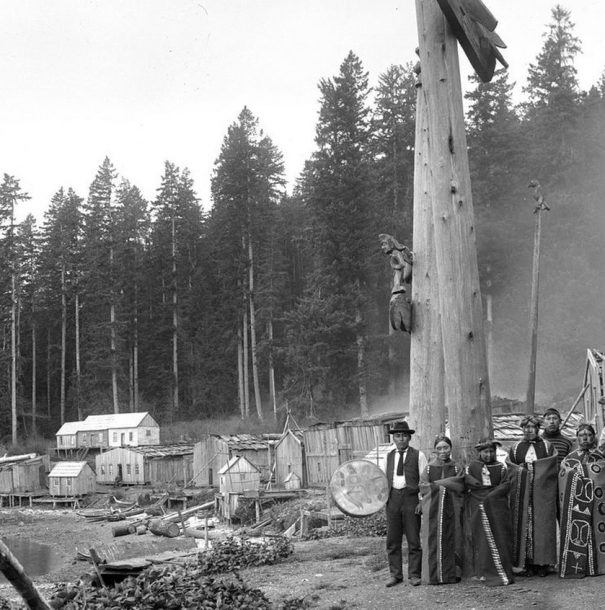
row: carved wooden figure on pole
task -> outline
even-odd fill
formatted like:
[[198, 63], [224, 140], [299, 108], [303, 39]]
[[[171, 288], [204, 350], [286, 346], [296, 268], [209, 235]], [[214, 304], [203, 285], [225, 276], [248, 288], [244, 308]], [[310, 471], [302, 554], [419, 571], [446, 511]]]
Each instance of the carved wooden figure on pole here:
[[401, 245], [391, 234], [379, 234], [382, 251], [390, 256], [390, 264], [393, 271], [393, 281], [389, 306], [389, 314], [391, 325], [394, 330], [399, 330], [411, 333], [411, 305], [406, 286], [409, 287], [412, 277], [413, 254], [405, 245]]

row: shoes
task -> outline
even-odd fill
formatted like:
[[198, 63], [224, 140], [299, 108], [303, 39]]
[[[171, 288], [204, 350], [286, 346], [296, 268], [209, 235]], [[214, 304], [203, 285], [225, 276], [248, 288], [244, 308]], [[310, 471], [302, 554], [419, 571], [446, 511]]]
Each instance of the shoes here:
[[416, 577], [411, 577], [413, 578], [409, 578], [409, 584], [412, 586], [419, 586], [421, 583], [421, 579]]
[[392, 579], [387, 582], [385, 586], [388, 587], [392, 587], [402, 583], [403, 579], [394, 578], [394, 576]]

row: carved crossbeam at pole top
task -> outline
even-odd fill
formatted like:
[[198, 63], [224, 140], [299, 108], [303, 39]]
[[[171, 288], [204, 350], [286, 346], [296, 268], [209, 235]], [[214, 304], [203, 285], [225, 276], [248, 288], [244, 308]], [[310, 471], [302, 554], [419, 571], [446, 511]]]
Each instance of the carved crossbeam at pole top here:
[[505, 68], [509, 66], [498, 49], [507, 47], [495, 30], [498, 21], [481, 0], [437, 0], [454, 34], [464, 51], [475, 71], [483, 82], [489, 82], [493, 76], [497, 59]]

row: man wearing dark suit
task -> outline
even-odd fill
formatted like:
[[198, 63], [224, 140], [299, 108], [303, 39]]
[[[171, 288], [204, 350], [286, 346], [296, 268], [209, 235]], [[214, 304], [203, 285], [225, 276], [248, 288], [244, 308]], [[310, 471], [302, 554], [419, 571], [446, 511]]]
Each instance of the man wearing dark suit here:
[[389, 498], [386, 505], [387, 529], [387, 552], [391, 579], [385, 586], [391, 587], [403, 582], [402, 559], [402, 539], [405, 534], [408, 548], [408, 580], [411, 585], [416, 586], [420, 584], [422, 557], [420, 538], [420, 526], [419, 485], [420, 475], [425, 469], [427, 465], [426, 457], [416, 449], [408, 445], [415, 430], [411, 429], [406, 421], [396, 422], [389, 431], [396, 446], [387, 454], [386, 471], [389, 487]]

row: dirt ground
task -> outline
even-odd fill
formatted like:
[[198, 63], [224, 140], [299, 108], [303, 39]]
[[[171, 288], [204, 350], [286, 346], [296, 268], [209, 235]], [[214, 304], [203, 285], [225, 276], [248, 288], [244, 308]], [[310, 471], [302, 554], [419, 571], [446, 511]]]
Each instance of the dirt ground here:
[[[406, 584], [387, 589], [384, 585], [388, 578], [383, 538], [364, 537], [360, 538], [337, 537], [319, 540], [294, 541], [294, 554], [286, 560], [274, 565], [242, 570], [241, 575], [247, 584], [260, 588], [270, 600], [277, 602], [294, 597], [307, 599], [310, 608], [329, 610], [352, 609], [367, 610], [378, 609], [421, 608], [425, 610], [440, 607], [451, 609], [519, 608], [574, 609], [600, 607], [605, 593], [605, 576], [578, 580], [562, 580], [556, 576], [523, 578], [511, 586], [490, 588], [473, 581], [465, 581], [456, 585], [411, 587]], [[112, 523], [91, 522], [69, 510], [0, 509], [1, 537], [22, 537], [52, 546], [58, 558], [50, 574], [33, 578], [44, 596], [50, 598], [52, 583], [73, 582], [90, 569], [89, 564], [76, 560], [76, 550], [115, 543], [112, 533]], [[157, 551], [190, 547], [193, 541], [180, 538], [169, 539], [146, 535], [122, 537], [123, 544], [131, 544], [133, 554], [137, 545], [157, 545]], [[10, 584], [0, 585], [0, 608], [20, 607], [16, 602], [19, 598]]]

